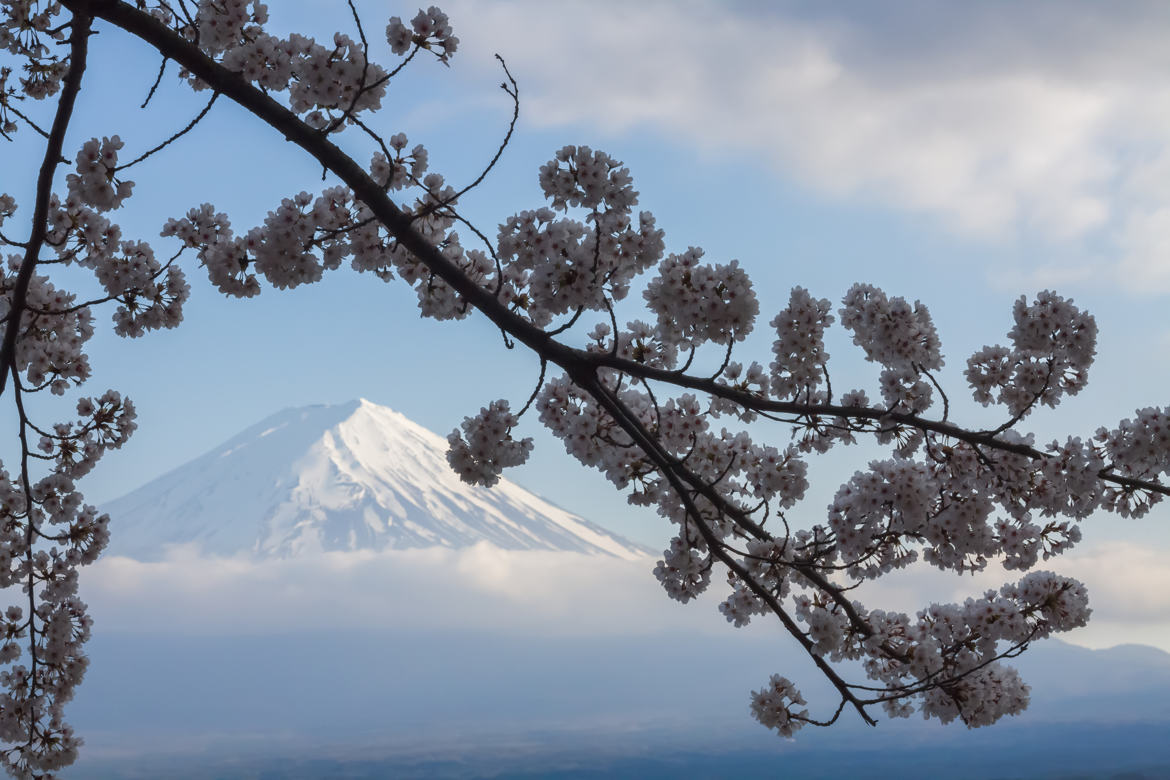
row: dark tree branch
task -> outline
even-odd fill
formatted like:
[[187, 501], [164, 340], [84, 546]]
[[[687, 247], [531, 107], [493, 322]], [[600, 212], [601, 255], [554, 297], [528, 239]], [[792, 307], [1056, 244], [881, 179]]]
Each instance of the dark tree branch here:
[[37, 180], [36, 196], [30, 236], [11, 296], [9, 311], [10, 316], [0, 349], [0, 394], [4, 393], [8, 376], [15, 367], [15, 351], [22, 313], [26, 307], [27, 294], [47, 232], [49, 204], [55, 172], [60, 159], [66, 131], [70, 122], [86, 65], [89, 38], [93, 18], [82, 9], [71, 9], [74, 13], [70, 46], [70, 63], [62, 84], [62, 89]]

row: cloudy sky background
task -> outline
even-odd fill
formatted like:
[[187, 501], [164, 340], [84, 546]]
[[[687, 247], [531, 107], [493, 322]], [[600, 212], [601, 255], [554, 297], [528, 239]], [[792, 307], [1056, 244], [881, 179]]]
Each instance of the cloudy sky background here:
[[[1042, 441], [1115, 423], [1141, 406], [1167, 404], [1170, 314], [1170, 7], [1157, 2], [901, 3], [728, 2], [548, 3], [459, 1], [445, 6], [463, 43], [449, 70], [423, 58], [392, 86], [377, 127], [429, 145], [432, 166], [458, 184], [472, 179], [494, 152], [511, 112], [493, 54], [502, 53], [521, 88], [521, 120], [512, 144], [488, 182], [465, 201], [466, 213], [488, 231], [513, 212], [542, 205], [535, 172], [564, 143], [602, 147], [626, 163], [673, 252], [700, 245], [715, 262], [738, 259], [757, 283], [762, 317], [739, 359], [771, 360], [766, 324], [795, 284], [836, 301], [857, 280], [930, 306], [949, 360], [943, 375], [958, 420], [983, 425], [995, 417], [970, 403], [960, 374], [968, 353], [1005, 338], [1013, 300], [1052, 287], [1098, 315], [1099, 356], [1086, 392], [1024, 423]], [[364, 397], [396, 409], [441, 434], [496, 397], [523, 403], [537, 377], [536, 360], [504, 345], [485, 322], [437, 323], [420, 320], [409, 289], [342, 271], [309, 288], [226, 302], [189, 266], [194, 293], [183, 328], [126, 343], [102, 328], [93, 340], [91, 393], [117, 387], [137, 402], [141, 429], [124, 451], [109, 455], [84, 486], [91, 501], [108, 501], [179, 465], [280, 408]], [[476, 550], [331, 557], [325, 563], [212, 561], [183, 550], [161, 565], [109, 559], [87, 572], [85, 589], [101, 625], [128, 632], [144, 625], [177, 632], [278, 631], [304, 626], [484, 624], [504, 634], [523, 624], [544, 631], [722, 630], [714, 604], [687, 609], [666, 601], [644, 566]], [[120, 219], [128, 236], [152, 238], [167, 219], [207, 200], [229, 213], [241, 231], [260, 222], [281, 197], [321, 187], [320, 173], [280, 138], [219, 103], [204, 123], [168, 153], [133, 170], [137, 193]], [[1096, 516], [1085, 523], [1085, 543], [1055, 568], [1090, 584], [1095, 622], [1069, 639], [1094, 647], [1138, 641], [1170, 650], [1170, 513], [1164, 505], [1141, 521]], [[159, 64], [115, 30], [104, 30], [91, 45], [96, 88], [83, 94], [70, 145], [119, 132], [131, 152], [150, 147], [187, 122], [204, 102], [172, 84], [147, 111], [137, 110]], [[598, 475], [583, 471], [531, 420], [537, 456], [511, 477], [557, 503], [659, 550], [670, 532], [652, 513], [630, 508]], [[929, 600], [951, 600], [1012, 578], [998, 569], [965, 581], [916, 572], [876, 588], [870, 604], [911, 609]], [[307, 31], [321, 39], [351, 23], [343, 2], [272, 2], [273, 29]], [[824, 457], [811, 467], [812, 495], [790, 517], [820, 518], [837, 485], [877, 452], [860, 449]], [[830, 343], [835, 386], [875, 386], [876, 372], [838, 332]], [[5, 167], [2, 186], [30, 209], [33, 171]], [[390, 12], [410, 18], [415, 8], [364, 2], [366, 29], [375, 38]], [[35, 139], [28, 133], [4, 154], [38, 160]], [[57, 420], [53, 398], [37, 403], [45, 421]], [[635, 293], [624, 316], [638, 317]]]

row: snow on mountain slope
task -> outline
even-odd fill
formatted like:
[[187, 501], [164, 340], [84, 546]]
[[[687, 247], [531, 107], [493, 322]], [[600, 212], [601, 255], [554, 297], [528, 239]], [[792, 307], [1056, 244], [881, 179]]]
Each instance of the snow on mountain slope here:
[[430, 547], [466, 547], [484, 540], [504, 549], [564, 550], [636, 558], [648, 551], [505, 480], [489, 489], [463, 484], [446, 463], [447, 441], [394, 411], [362, 399], [342, 405], [299, 407], [275, 414], [208, 453], [102, 507], [112, 516], [110, 553], [151, 561], [163, 556], [167, 545], [197, 543], [205, 553], [220, 555], [249, 553], [264, 557], [286, 557], [316, 551]]

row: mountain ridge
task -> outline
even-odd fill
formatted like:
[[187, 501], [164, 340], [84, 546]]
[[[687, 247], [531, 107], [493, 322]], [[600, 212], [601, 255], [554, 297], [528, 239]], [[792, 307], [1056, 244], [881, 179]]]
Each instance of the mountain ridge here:
[[111, 514], [111, 554], [146, 559], [159, 559], [168, 545], [195, 544], [210, 554], [285, 557], [320, 551], [428, 547], [465, 547], [484, 540], [504, 549], [570, 550], [629, 558], [646, 555], [649, 551], [504, 479], [491, 489], [464, 485], [446, 464], [446, 440], [391, 409], [360, 399], [343, 404], [306, 406], [282, 410], [254, 424], [208, 452], [102, 507]]

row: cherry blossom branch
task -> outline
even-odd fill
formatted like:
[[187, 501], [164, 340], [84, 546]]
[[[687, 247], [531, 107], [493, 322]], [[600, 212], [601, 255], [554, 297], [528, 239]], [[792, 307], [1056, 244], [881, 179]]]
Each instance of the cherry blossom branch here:
[[65, 133], [70, 122], [86, 65], [88, 46], [88, 38], [91, 33], [92, 15], [75, 11], [74, 22], [71, 26], [69, 67], [64, 79], [53, 123], [51, 127], [37, 181], [35, 203], [29, 239], [11, 296], [9, 308], [10, 318], [0, 348], [0, 396], [4, 392], [8, 376], [15, 365], [15, 349], [21, 320], [20, 313], [24, 311], [29, 288], [47, 232], [49, 204], [54, 176], [58, 163], [61, 159]]
[[[1005, 441], [990, 432], [973, 431], [951, 423], [923, 418], [917, 415], [884, 409], [847, 406], [836, 404], [770, 400], [749, 392], [739, 390], [710, 378], [694, 377], [678, 371], [657, 368], [611, 354], [578, 351], [582, 360], [599, 368], [610, 368], [644, 379], [658, 381], [678, 387], [697, 390], [727, 400], [754, 411], [796, 415], [803, 418], [832, 417], [851, 418], [882, 423], [890, 422], [934, 433], [973, 445], [1024, 456], [1034, 459], [1046, 459], [1051, 455], [1026, 444]], [[1170, 497], [1170, 486], [1157, 482], [1119, 475], [1105, 468], [1098, 474], [1101, 479], [1127, 488], [1145, 490]]]
[[[24, 497], [26, 510], [25, 523], [24, 558], [27, 569], [26, 584], [29, 619], [28, 629], [29, 633], [28, 647], [30, 658], [30, 699], [35, 696], [39, 659], [37, 649], [35, 570], [33, 563], [33, 557], [36, 528], [32, 509], [34, 504], [29, 465], [30, 449], [27, 436], [28, 417], [25, 411], [19, 376], [14, 365], [9, 370], [13, 378], [13, 394], [18, 413], [19, 437], [21, 445], [21, 463], [20, 484]], [[38, 719], [30, 717], [27, 724], [28, 737], [25, 749], [31, 751], [38, 725]]]
[[[402, 209], [387, 196], [404, 156], [393, 156], [378, 134], [357, 116], [369, 63], [364, 61], [358, 91], [341, 118], [354, 122], [382, 148], [384, 175], [372, 175], [328, 140], [330, 125], [315, 108], [304, 118], [215, 58], [228, 46], [255, 41], [251, 33], [200, 47], [149, 14], [117, 0], [62, 0], [63, 6], [116, 24], [175, 61], [200, 84], [224, 95], [307, 152], [346, 186], [332, 188], [317, 203], [328, 215], [325, 234], [309, 221], [310, 195], [298, 196], [279, 215], [287, 225], [310, 226], [307, 235], [290, 231], [297, 252], [320, 249], [331, 269], [346, 250], [330, 239], [347, 233], [374, 246], [361, 267], [389, 279], [392, 266], [417, 287], [425, 315], [462, 318], [472, 307], [499, 328], [508, 347], [520, 342], [569, 376], [565, 400], [589, 413], [585, 437], [603, 446], [583, 459], [606, 456], [633, 464], [610, 467], [609, 476], [622, 487], [635, 482], [634, 496], [658, 506], [683, 528], [659, 568], [670, 595], [687, 601], [707, 586], [714, 562], [723, 563], [739, 586], [721, 609], [738, 626], [752, 613], [774, 613], [866, 722], [874, 722], [848, 684], [836, 673], [827, 658], [868, 656], [871, 678], [885, 681], [883, 702], [942, 691], [943, 700], [924, 701], [924, 713], [980, 725], [1021, 708], [1026, 690], [993, 652], [999, 639], [1018, 642], [1084, 623], [1088, 600], [1079, 586], [1042, 571], [951, 612], [929, 612], [916, 627], [883, 613], [868, 613], [846, 596], [853, 587], [833, 584], [828, 573], [842, 569], [860, 582], [926, 549], [928, 561], [950, 569], [982, 568], [988, 555], [1027, 570], [1036, 562], [1036, 548], [1047, 554], [1080, 538], [1067, 525], [1030, 526], [1027, 496], [1053, 476], [1068, 493], [1050, 505], [1033, 505], [1075, 519], [1084, 516], [1072, 479], [1087, 476], [1124, 488], [1121, 498], [1109, 494], [1124, 513], [1134, 500], [1170, 494], [1170, 487], [1142, 477], [1163, 472], [1162, 461], [1115, 454], [1134, 437], [1125, 429], [1092, 451], [1073, 444], [1037, 450], [1026, 440], [999, 437], [1004, 430], [971, 431], [949, 423], [949, 400], [931, 371], [942, 366], [929, 313], [867, 285], [854, 285], [841, 312], [867, 357], [886, 366], [881, 378], [884, 408], [848, 392], [836, 405], [830, 392], [821, 332], [831, 319], [828, 301], [812, 301], [799, 287], [776, 327], [807, 328], [813, 340], [779, 342], [770, 385], [767, 372], [754, 362], [743, 377], [731, 354], [759, 312], [746, 275], [737, 266], [700, 265], [701, 249], [669, 256], [647, 295], [660, 330], [632, 324], [620, 333], [614, 305], [628, 290], [629, 278], [661, 257], [661, 232], [641, 214], [640, 233], [630, 228], [635, 199], [626, 169], [603, 153], [566, 146], [540, 177], [555, 210], [573, 206], [590, 213], [583, 222], [558, 223], [562, 231], [546, 257], [559, 275], [545, 302], [534, 304], [535, 286], [504, 286], [505, 270], [531, 270], [506, 251], [502, 227], [499, 253], [488, 246], [498, 278], [491, 284], [490, 266], [482, 252], [464, 250], [453, 231], [455, 220], [466, 223], [451, 207], [458, 194], [439, 175], [415, 176], [413, 166], [425, 168], [425, 151], [414, 153], [410, 178], [424, 192], [413, 209]], [[870, 431], [904, 459], [871, 464], [871, 473], [854, 479], [875, 485], [868, 506], [850, 501], [851, 482], [830, 511], [830, 525], [786, 534], [779, 545], [757, 516], [767, 519], [774, 495], [779, 515], [801, 497], [804, 463], [795, 455], [792, 475], [774, 448], [757, 448], [741, 433], [751, 458], [758, 458], [759, 480], [749, 484], [744, 457], [730, 444], [720, 452], [717, 437], [698, 435], [713, 418], [729, 412], [745, 424], [758, 414], [805, 430], [801, 449]], [[1012, 424], [1041, 402], [1054, 405], [1062, 394], [1077, 392], [1091, 360], [1096, 326], [1088, 319], [1070, 319], [1073, 328], [1043, 331], [1044, 312], [1056, 312], [1064, 300], [1043, 292], [1034, 309], [1017, 302], [1016, 350], [986, 348], [967, 365], [976, 400], [989, 401], [991, 388], [1015, 413]], [[522, 462], [532, 440], [514, 441], [507, 402], [494, 402], [480, 416], [488, 425], [465, 421], [464, 432], [478, 443], [473, 451], [453, 432], [450, 460], [468, 481], [492, 484], [502, 467]], [[753, 710], [764, 723], [791, 734], [794, 720], [815, 723], [791, 708], [804, 701], [787, 680], [753, 694]], [[601, 325], [591, 337], [597, 349], [579, 350], [556, 339], [567, 325], [549, 332], [543, 326], [570, 312], [574, 323], [586, 308], [609, 313], [613, 348], [607, 350]], [[450, 36], [445, 16], [433, 8], [415, 21], [413, 34], [396, 17], [387, 32], [393, 51], [430, 49], [427, 29]], [[998, 504], [1011, 516], [992, 531], [978, 507], [969, 546], [955, 545], [943, 513], [977, 503]], [[700, 343], [726, 344], [721, 366], [707, 379], [687, 374]], [[262, 271], [280, 288], [312, 280], [321, 273], [310, 256], [303, 266]], [[649, 382], [698, 391], [711, 400], [704, 413], [689, 392], [659, 404]], [[552, 225], [552, 210], [513, 218], [508, 229], [536, 232]], [[224, 241], [234, 283], [250, 260], [242, 245]], [[814, 597], [796, 596], [791, 610], [784, 605], [788, 571]], [[208, 204], [189, 217], [230, 232]], [[943, 397], [942, 421], [922, 416], [931, 403], [931, 386]], [[1004, 628], [999, 613], [1036, 623], [1023, 640], [1020, 627]], [[292, 105], [324, 108], [327, 113], [343, 105], [317, 95]], [[673, 440], [662, 433], [674, 411], [688, 419]], [[1047, 377], [1037, 390], [1035, 370], [1046, 356], [1060, 353], [1063, 369], [1049, 356]], [[1008, 693], [982, 701], [969, 700], [980, 685]], [[622, 242], [630, 236], [659, 250], [634, 250]], [[907, 457], [925, 443], [928, 456], [922, 463]], [[542, 420], [549, 422], [558, 411], [542, 400]], [[679, 349], [689, 350], [685, 366], [674, 371]], [[253, 294], [254, 276], [233, 291]], [[962, 480], [977, 476], [990, 484], [974, 488]], [[592, 268], [568, 251], [592, 254]], [[442, 43], [444, 63], [458, 39]], [[995, 378], [1010, 355], [1008, 379]], [[370, 214], [378, 225], [361, 235]], [[393, 236], [387, 248], [378, 227]], [[598, 181], [613, 186], [598, 196]], [[731, 545], [746, 541], [745, 555]]]
[[[952, 424], [930, 421], [908, 414], [877, 409], [766, 400], [749, 393], [737, 391], [714, 380], [658, 369], [613, 355], [592, 353], [567, 346], [501, 304], [497, 298], [474, 282], [416, 231], [412, 225], [413, 217], [403, 214], [376, 182], [347, 155], [277, 101], [210, 58], [148, 14], [117, 0], [63, 0], [62, 4], [71, 10], [83, 8], [148, 42], [216, 90], [236, 102], [314, 157], [320, 164], [342, 180], [408, 250], [500, 328], [548, 360], [571, 373], [576, 367], [612, 368], [635, 376], [702, 391], [740, 404], [748, 409], [810, 416], [827, 415], [900, 423], [972, 443], [1037, 458], [1045, 454], [1031, 447], [972, 432]], [[1170, 495], [1169, 487], [1154, 484], [1147, 488]]]

